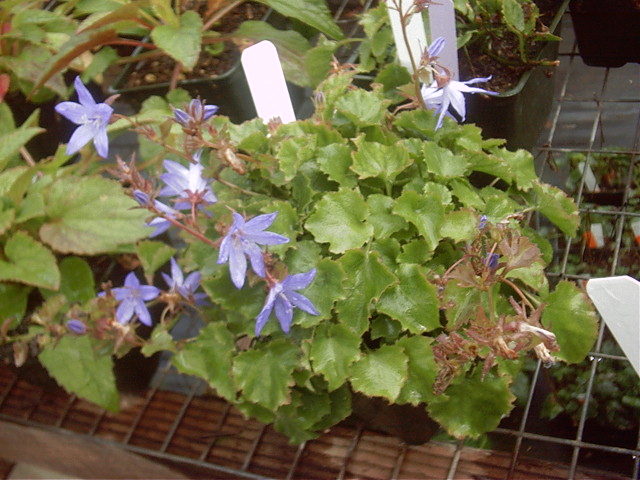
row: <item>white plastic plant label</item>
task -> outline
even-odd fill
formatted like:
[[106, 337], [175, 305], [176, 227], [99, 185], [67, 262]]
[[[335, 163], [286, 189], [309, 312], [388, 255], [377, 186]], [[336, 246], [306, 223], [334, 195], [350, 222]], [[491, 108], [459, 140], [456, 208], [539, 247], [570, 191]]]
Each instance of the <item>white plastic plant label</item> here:
[[413, 8], [413, 0], [387, 0], [387, 7], [394, 38], [399, 63], [413, 74], [413, 70], [411, 58], [413, 58], [415, 65], [419, 65], [423, 50], [428, 47], [423, 19], [421, 14], [413, 14], [410, 19], [406, 28], [406, 32], [411, 53], [407, 47], [402, 30], [401, 14], [399, 8], [403, 10], [403, 15], [407, 14], [409, 10]]
[[631, 221], [631, 225], [632, 231], [637, 245], [640, 245], [640, 219], [639, 219]]
[[591, 224], [589, 231], [585, 232], [585, 238], [586, 244], [589, 249], [595, 249], [604, 247], [605, 242], [603, 229], [603, 225], [600, 223]]
[[457, 45], [457, 39], [454, 4], [451, 0], [438, 0], [429, 6], [428, 10], [429, 14], [429, 23], [431, 42], [436, 38], [441, 37], [445, 38], [445, 43], [443, 48], [439, 55], [439, 63], [447, 68], [451, 74], [453, 80], [459, 80], [459, 71]]
[[296, 120], [295, 115], [277, 51], [274, 45], [268, 41], [262, 41], [245, 49], [241, 56], [241, 61], [248, 83], [257, 114], [265, 123], [278, 117], [285, 124]]
[[619, 276], [594, 279], [589, 280], [586, 288], [589, 295], [603, 319], [632, 365], [640, 377], [640, 282], [628, 276]]
[[584, 184], [587, 190], [591, 192], [599, 192], [600, 188], [598, 184], [594, 173], [590, 166], [585, 162], [580, 162], [578, 165], [579, 170], [584, 176]]

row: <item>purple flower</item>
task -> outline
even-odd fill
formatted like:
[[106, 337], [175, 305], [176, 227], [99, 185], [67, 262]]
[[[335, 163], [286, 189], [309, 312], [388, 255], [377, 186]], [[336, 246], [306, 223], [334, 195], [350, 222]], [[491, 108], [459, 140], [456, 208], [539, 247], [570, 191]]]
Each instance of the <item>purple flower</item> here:
[[277, 216], [277, 212], [257, 216], [247, 221], [238, 213], [233, 213], [234, 221], [229, 231], [222, 241], [219, 253], [218, 264], [229, 262], [231, 277], [234, 284], [239, 289], [243, 287], [247, 268], [246, 254], [249, 257], [253, 271], [261, 277], [265, 278], [265, 269], [262, 251], [258, 245], [273, 245], [287, 243], [289, 239], [276, 233], [263, 231], [270, 226]]
[[487, 267], [491, 270], [495, 270], [498, 268], [499, 262], [499, 258], [500, 258], [499, 254], [494, 253], [492, 254], [487, 254], [487, 255], [484, 262]]
[[198, 205], [199, 208], [216, 202], [217, 199], [211, 188], [210, 184], [212, 180], [203, 178], [202, 174], [204, 167], [199, 163], [201, 151], [194, 155], [195, 163], [190, 163], [189, 168], [170, 160], [164, 160], [163, 164], [166, 170], [160, 177], [163, 182], [167, 185], [159, 192], [159, 196], [178, 196], [181, 201], [176, 202], [175, 207], [178, 210], [188, 210], [192, 208], [192, 205]]
[[196, 128], [196, 127], [209, 119], [218, 111], [218, 106], [212, 105], [207, 105], [198, 99], [192, 99], [189, 104], [184, 110], [178, 109], [174, 110], [174, 120], [185, 128], [190, 129]]
[[74, 318], [69, 320], [66, 325], [69, 330], [74, 333], [78, 335], [82, 335], [82, 334], [86, 333], [86, 326], [83, 322], [79, 320]]
[[56, 105], [55, 110], [60, 114], [79, 126], [72, 135], [67, 146], [66, 153], [69, 155], [76, 153], [92, 139], [97, 152], [104, 159], [108, 156], [108, 139], [106, 129], [114, 109], [109, 105], [105, 103], [96, 103], [88, 90], [83, 84], [79, 77], [76, 77], [74, 83], [78, 98], [80, 103], [66, 101]]
[[[116, 317], [119, 323], [124, 324], [128, 323], [136, 313], [142, 323], [151, 327], [151, 319], [150, 314], [145, 304], [146, 301], [152, 300], [158, 296], [160, 292], [158, 288], [148, 285], [141, 285], [134, 272], [130, 272], [125, 279], [124, 287], [113, 288], [111, 291], [116, 300], [120, 303], [116, 311]], [[101, 297], [106, 292], [101, 292]]]
[[480, 221], [478, 227], [479, 230], [483, 230], [486, 227], [487, 223], [487, 216], [485, 215], [483, 215], [480, 217]]
[[172, 292], [177, 292], [187, 301], [192, 302], [196, 305], [204, 305], [208, 304], [207, 300], [207, 295], [204, 293], [195, 293], [199, 286], [201, 275], [198, 271], [191, 272], [185, 280], [183, 273], [175, 259], [171, 257], [171, 276], [164, 273], [161, 274]]
[[492, 77], [478, 78], [463, 82], [456, 81], [451, 79], [445, 78], [436, 79], [429, 87], [423, 84], [421, 89], [421, 93], [426, 106], [430, 109], [434, 109], [439, 116], [436, 129], [442, 127], [443, 118], [447, 113], [450, 105], [458, 114], [463, 122], [466, 116], [466, 110], [465, 101], [463, 93], [483, 93], [491, 95], [497, 95], [498, 93], [480, 88], [467, 86], [481, 82], [487, 82]]
[[293, 313], [293, 306], [313, 315], [319, 315], [311, 301], [307, 297], [295, 291], [306, 288], [313, 280], [317, 270], [314, 268], [308, 272], [294, 275], [288, 276], [281, 282], [276, 282], [272, 285], [262, 310], [256, 318], [255, 335], [259, 336], [261, 331], [268, 320], [272, 311], [275, 306], [275, 313], [284, 332], [288, 333], [290, 329]]

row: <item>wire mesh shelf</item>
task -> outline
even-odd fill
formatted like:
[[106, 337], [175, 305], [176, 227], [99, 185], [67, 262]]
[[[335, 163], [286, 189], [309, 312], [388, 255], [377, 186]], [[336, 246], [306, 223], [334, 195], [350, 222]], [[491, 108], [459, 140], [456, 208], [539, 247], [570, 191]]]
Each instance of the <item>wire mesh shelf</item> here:
[[[639, 478], [640, 434], [638, 412], [627, 421], [636, 429], [609, 438], [588, 418], [595, 388], [606, 363], [625, 366], [630, 362], [624, 356], [602, 349], [610, 334], [602, 322], [596, 344], [584, 365], [588, 372], [587, 380], [580, 388], [581, 408], [577, 411], [575, 422], [565, 431], [536, 423], [546, 391], [546, 373], [539, 363], [533, 367], [521, 405], [490, 437], [492, 451], [457, 444], [432, 441], [422, 446], [408, 445], [388, 435], [371, 431], [352, 421], [335, 426], [319, 438], [297, 446], [288, 444], [286, 437], [255, 420], [246, 419], [237, 409], [209, 393], [203, 383], [177, 378], [167, 369], [145, 396], [123, 395], [120, 414], [111, 413], [59, 390], [51, 391], [30, 385], [5, 368], [0, 368], [0, 420], [55, 431], [64, 431], [92, 441], [113, 445], [167, 463], [192, 478], [246, 478], [399, 479], [403, 478], [498, 479], [598, 479]], [[546, 229], [546, 224], [537, 226], [552, 238], [556, 248], [552, 278], [586, 280], [595, 275], [620, 274], [624, 252], [640, 246], [629, 240], [630, 222], [640, 217], [634, 197], [640, 156], [640, 64], [630, 64], [617, 69], [586, 67], [577, 55], [568, 15], [560, 49], [561, 65], [556, 74], [556, 93], [553, 112], [535, 154], [542, 179], [565, 188], [571, 172], [566, 159], [578, 153], [589, 166], [604, 154], [624, 155], [628, 162], [621, 204], [595, 208], [587, 199], [586, 173], [575, 182], [575, 198], [585, 220], [597, 214], [612, 220], [605, 269], [577, 271], [570, 267], [577, 247], [582, 252], [590, 250], [579, 240], [571, 241]], [[343, 0], [337, 10], [336, 16], [348, 36], [355, 36], [359, 25]], [[624, 266], [624, 273], [640, 278], [640, 262]], [[640, 396], [638, 377], [628, 393]]]

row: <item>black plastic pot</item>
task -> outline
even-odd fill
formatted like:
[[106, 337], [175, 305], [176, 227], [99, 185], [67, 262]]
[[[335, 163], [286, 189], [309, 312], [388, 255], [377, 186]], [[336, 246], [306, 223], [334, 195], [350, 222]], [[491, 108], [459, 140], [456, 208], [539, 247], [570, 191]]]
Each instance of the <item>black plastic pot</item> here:
[[[467, 113], [465, 123], [474, 123], [482, 128], [484, 138], [505, 138], [508, 150], [526, 149], [530, 150], [535, 146], [550, 113], [553, 104], [554, 82], [553, 67], [540, 65], [525, 73], [515, 87], [508, 91], [495, 96], [490, 96], [477, 94], [466, 96], [466, 103]], [[559, 42], [549, 42], [539, 54], [538, 59], [554, 60], [558, 58]], [[562, 18], [568, 3], [564, 2], [551, 23], [550, 30], [556, 35], [560, 34]]]
[[640, 63], [640, 0], [570, 0], [570, 11], [574, 27], [579, 53], [585, 63], [590, 66], [619, 67], [624, 65], [628, 62]]

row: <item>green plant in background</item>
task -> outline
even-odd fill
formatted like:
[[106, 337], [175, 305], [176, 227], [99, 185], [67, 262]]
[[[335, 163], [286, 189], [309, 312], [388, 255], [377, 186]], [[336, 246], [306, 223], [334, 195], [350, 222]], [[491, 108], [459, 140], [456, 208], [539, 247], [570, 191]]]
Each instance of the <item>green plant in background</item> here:
[[[612, 427], [619, 430], [630, 430], [637, 428], [640, 417], [640, 395], [637, 388], [638, 376], [630, 363], [606, 358], [598, 358], [598, 381], [594, 382], [587, 412], [587, 419], [592, 419], [603, 427]], [[591, 362], [585, 361], [575, 365], [558, 364], [547, 371], [553, 391], [547, 398], [543, 406], [542, 415], [552, 419], [563, 413], [568, 415], [577, 423], [581, 414], [585, 399], [585, 393], [591, 373]], [[605, 355], [620, 356], [624, 355], [614, 340], [605, 339], [600, 352]]]
[[[224, 23], [232, 10], [247, 2], [240, 0], [226, 0], [194, 2], [172, 2], [168, 0], [122, 0], [110, 2], [100, 2], [59, 0], [55, 11], [67, 16], [83, 19], [76, 32], [77, 37], [63, 45], [57, 55], [49, 60], [46, 68], [40, 70], [38, 86], [44, 84], [50, 77], [86, 52], [99, 48], [111, 62], [129, 62], [148, 59], [164, 55], [176, 61], [172, 77], [174, 86], [181, 72], [193, 70], [203, 50], [215, 54], [222, 52], [221, 43], [231, 41], [243, 46], [263, 40], [270, 40], [277, 46], [287, 74], [291, 80], [302, 85], [308, 84], [309, 80], [302, 67], [305, 52], [310, 48], [309, 40], [293, 30], [281, 30], [264, 21], [256, 19], [243, 21], [236, 31], [223, 35], [212, 28]], [[293, 19], [332, 38], [341, 39], [344, 35], [332, 19], [325, 0], [259, 0], [258, 2], [273, 9], [287, 19]], [[139, 46], [142, 50], [132, 57], [118, 58], [110, 46]]]
[[[457, 27], [458, 33], [458, 47], [463, 48], [468, 45], [478, 44], [480, 51], [505, 64], [517, 66], [528, 66], [540, 64], [555, 65], [557, 61], [537, 60], [536, 57], [547, 42], [557, 42], [561, 39], [551, 32], [546, 20], [541, 18], [539, 9], [535, 2], [530, 0], [453, 0], [458, 17]], [[558, 6], [563, 2], [557, 2]]]

